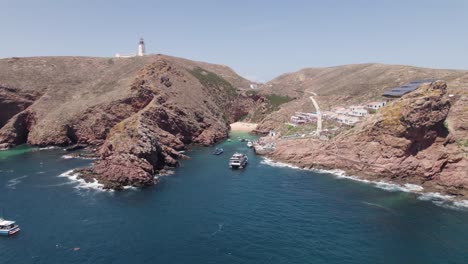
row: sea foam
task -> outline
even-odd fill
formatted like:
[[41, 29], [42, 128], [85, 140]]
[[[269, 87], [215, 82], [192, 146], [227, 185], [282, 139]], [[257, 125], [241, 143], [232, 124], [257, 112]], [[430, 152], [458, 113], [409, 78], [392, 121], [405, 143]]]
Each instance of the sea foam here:
[[414, 184], [400, 184], [383, 181], [373, 181], [365, 179], [352, 175], [347, 175], [345, 171], [336, 169], [332, 170], [316, 169], [303, 169], [297, 166], [281, 162], [277, 162], [264, 157], [260, 164], [263, 164], [275, 167], [298, 169], [307, 170], [322, 173], [331, 174], [337, 178], [347, 179], [372, 185], [376, 187], [384, 190], [393, 192], [397, 191], [417, 194], [419, 200], [430, 201], [439, 206], [447, 208], [460, 210], [461, 209], [468, 210], [468, 200], [458, 200], [455, 196], [445, 195], [439, 193], [429, 192], [424, 192], [424, 187]]
[[103, 190], [104, 185], [99, 183], [95, 178], [93, 182], [87, 182], [83, 179], [78, 177], [79, 173], [74, 172], [74, 170], [69, 170], [59, 175], [59, 177], [65, 177], [72, 181], [77, 183], [77, 186], [74, 188], [81, 189], [86, 189]]

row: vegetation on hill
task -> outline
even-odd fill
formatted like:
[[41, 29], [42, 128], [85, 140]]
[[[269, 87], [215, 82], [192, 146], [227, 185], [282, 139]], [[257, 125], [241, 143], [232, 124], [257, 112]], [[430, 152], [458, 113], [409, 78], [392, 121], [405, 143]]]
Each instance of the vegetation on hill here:
[[188, 69], [188, 70], [194, 77], [198, 79], [203, 86], [208, 87], [214, 87], [218, 89], [226, 89], [226, 90], [230, 96], [236, 96], [237, 94], [237, 89], [229, 82], [223, 78], [216, 74], [210, 71], [204, 69], [200, 67], [196, 67], [193, 69]]

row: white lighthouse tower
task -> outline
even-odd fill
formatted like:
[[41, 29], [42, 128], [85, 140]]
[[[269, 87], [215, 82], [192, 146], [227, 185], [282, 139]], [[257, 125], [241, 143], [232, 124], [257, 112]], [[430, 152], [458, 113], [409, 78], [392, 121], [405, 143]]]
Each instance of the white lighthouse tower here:
[[145, 46], [144, 39], [142, 38], [140, 38], [138, 49], [138, 56], [144, 56], [145, 54]]

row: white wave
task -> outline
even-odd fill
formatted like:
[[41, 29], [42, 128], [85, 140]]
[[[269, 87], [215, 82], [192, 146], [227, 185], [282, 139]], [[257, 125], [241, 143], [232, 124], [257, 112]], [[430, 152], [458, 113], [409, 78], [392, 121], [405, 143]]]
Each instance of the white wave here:
[[468, 200], [457, 200], [455, 196], [441, 194], [436, 192], [428, 192], [430, 193], [425, 193], [418, 197], [418, 199], [425, 201], [430, 201], [439, 206], [446, 208], [457, 210], [467, 210], [468, 208]]
[[[320, 173], [325, 173], [334, 175], [337, 178], [341, 178], [369, 184], [384, 190], [393, 192], [397, 191], [417, 194], [419, 199], [425, 201], [430, 201], [439, 206], [445, 207], [446, 208], [459, 210], [462, 209], [468, 209], [468, 200], [458, 200], [455, 196], [445, 195], [439, 193], [429, 192], [424, 193], [424, 187], [414, 184], [407, 183], [402, 185], [396, 183], [392, 183], [383, 181], [374, 181], [363, 179], [359, 177], [351, 175], [347, 175], [345, 171], [336, 169], [332, 170], [316, 169], [304, 169], [302, 170], [308, 170]], [[264, 158], [261, 163], [275, 167], [286, 167], [296, 169], [302, 169], [299, 167], [285, 163], [280, 162], [276, 162], [268, 158]]]
[[7, 182], [6, 187], [10, 189], [16, 189], [16, 185], [20, 184], [21, 183], [23, 179], [29, 177], [26, 175], [12, 179]]
[[263, 160], [259, 163], [275, 167], [285, 167], [295, 169], [301, 169], [300, 167], [296, 166], [286, 163], [274, 161], [268, 158], [263, 158]]
[[62, 156], [62, 159], [76, 159], [91, 160], [95, 160], [98, 158], [90, 157], [85, 157], [74, 155], [70, 155], [66, 154]]
[[167, 170], [163, 172], [159, 172], [157, 176], [155, 176], [155, 179], [158, 179], [160, 175], [161, 176], [169, 176], [174, 174], [176, 172], [173, 170]]
[[104, 185], [100, 183], [95, 179], [91, 182], [87, 182], [83, 179], [78, 177], [80, 173], [74, 173], [74, 170], [69, 170], [59, 175], [59, 177], [65, 177], [74, 182], [78, 184], [76, 187], [78, 189], [91, 189], [103, 191], [104, 189], [103, 190]]
[[58, 147], [54, 146], [48, 146], [46, 147], [42, 147], [38, 149], [40, 150], [45, 150], [58, 149]]

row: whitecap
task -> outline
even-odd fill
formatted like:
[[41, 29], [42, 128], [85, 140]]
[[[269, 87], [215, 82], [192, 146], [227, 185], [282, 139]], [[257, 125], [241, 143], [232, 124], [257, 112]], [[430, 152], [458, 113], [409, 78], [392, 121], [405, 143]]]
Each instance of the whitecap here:
[[263, 160], [259, 163], [267, 165], [274, 167], [283, 167], [295, 169], [301, 169], [300, 167], [296, 166], [286, 163], [274, 161], [268, 158], [263, 158]]

